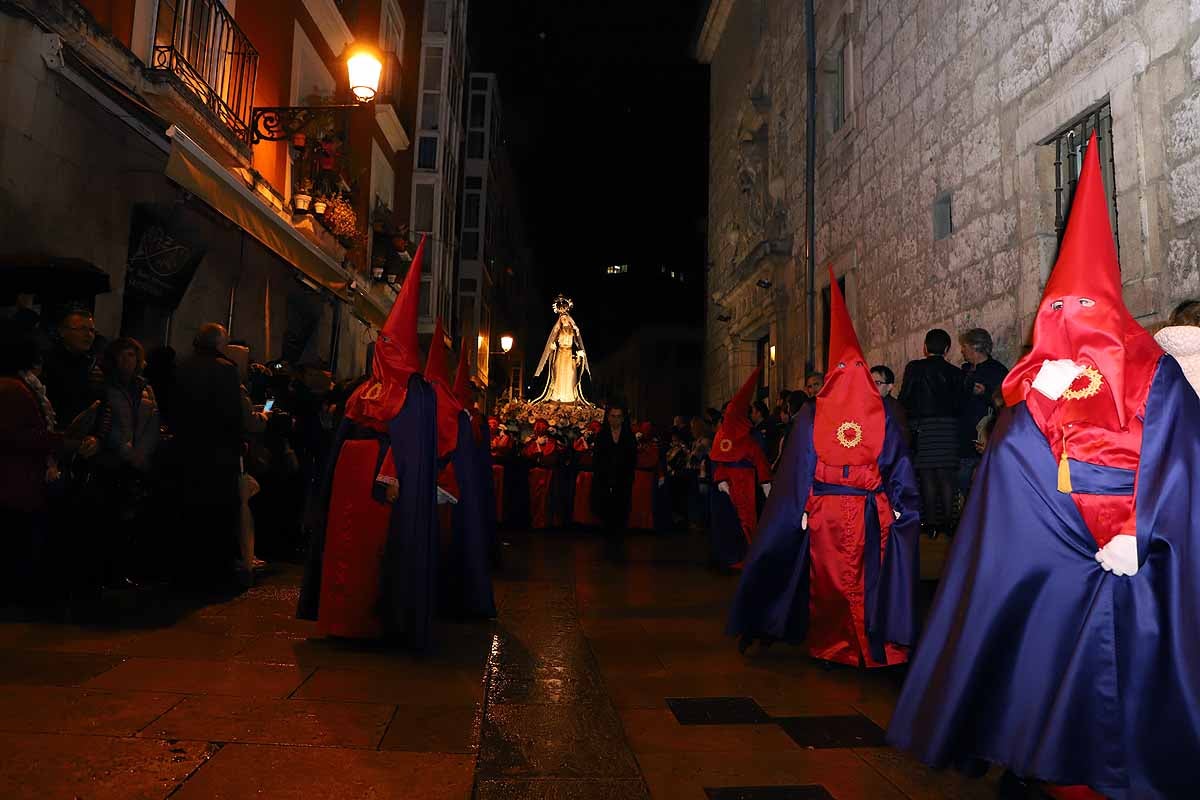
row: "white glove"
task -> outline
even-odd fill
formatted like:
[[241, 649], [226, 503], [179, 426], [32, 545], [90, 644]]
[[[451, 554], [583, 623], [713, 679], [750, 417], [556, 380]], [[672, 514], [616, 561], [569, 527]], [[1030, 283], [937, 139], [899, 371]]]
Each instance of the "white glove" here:
[[1139, 569], [1136, 537], [1132, 535], [1117, 535], [1106, 545], [1096, 553], [1095, 558], [1105, 570], [1119, 576], [1133, 576]]
[[893, 509], [893, 513], [896, 520], [899, 520], [901, 516], [901, 513], [897, 510]]
[[1071, 385], [1078, 376], [1083, 373], [1085, 367], [1077, 364], [1072, 359], [1062, 359], [1053, 361], [1045, 360], [1033, 382], [1032, 387], [1050, 399], [1057, 400]]
[[657, 481], [657, 486], [660, 487], [664, 486], [665, 482], [665, 478], [661, 477], [659, 477]]
[[720, 481], [717, 485], [718, 491], [722, 492], [728, 495], [730, 488], [728, 481]]
[[805, 511], [802, 516], [802, 529], [807, 531], [808, 527], [808, 515]]
[[771, 490], [772, 485], [769, 481], [761, 484], [761, 489], [765, 497], [769, 497]]

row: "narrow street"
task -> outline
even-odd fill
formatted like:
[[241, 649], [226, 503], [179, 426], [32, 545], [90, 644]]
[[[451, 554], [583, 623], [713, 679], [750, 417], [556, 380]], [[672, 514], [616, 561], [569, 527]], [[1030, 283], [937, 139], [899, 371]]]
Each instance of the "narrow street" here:
[[780, 645], [743, 659], [722, 631], [724, 610], [737, 578], [716, 576], [703, 567], [703, 538], [631, 536], [622, 552], [587, 534], [543, 533], [516, 536], [497, 584], [500, 618], [494, 623], [440, 625], [437, 651], [423, 660], [385, 649], [317, 638], [312, 625], [293, 619], [299, 572], [290, 567], [236, 598], [184, 610], [162, 608], [132, 613], [119, 628], [12, 623], [0, 624], [0, 744], [6, 754], [0, 769], [0, 796], [7, 798], [445, 798], [837, 798], [982, 798], [994, 796], [994, 783], [931, 772], [881, 744], [899, 677], [844, 669], [824, 670], [793, 648]]

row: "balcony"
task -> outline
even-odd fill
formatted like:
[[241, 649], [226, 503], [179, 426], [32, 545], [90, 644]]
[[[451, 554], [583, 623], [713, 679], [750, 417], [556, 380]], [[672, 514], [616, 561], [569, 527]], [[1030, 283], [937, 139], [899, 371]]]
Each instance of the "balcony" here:
[[245, 140], [253, 102], [258, 53], [219, 0], [159, 0], [151, 71], [167, 76], [193, 95], [209, 116], [227, 128], [238, 143]]

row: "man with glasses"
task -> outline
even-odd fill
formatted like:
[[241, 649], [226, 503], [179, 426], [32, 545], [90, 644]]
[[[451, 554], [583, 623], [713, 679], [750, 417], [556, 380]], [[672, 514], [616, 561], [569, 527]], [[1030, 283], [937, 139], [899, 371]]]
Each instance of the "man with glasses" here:
[[44, 359], [43, 380], [57, 419], [64, 426], [103, 396], [103, 377], [93, 353], [97, 332], [92, 314], [84, 309], [76, 309], [67, 313], [59, 323], [55, 345]]
[[906, 446], [911, 446], [911, 441], [907, 419], [907, 414], [903, 406], [892, 394], [895, 382], [895, 376], [893, 370], [885, 365], [874, 365], [871, 369], [872, 378], [882, 397], [884, 406], [888, 413], [897, 423]]

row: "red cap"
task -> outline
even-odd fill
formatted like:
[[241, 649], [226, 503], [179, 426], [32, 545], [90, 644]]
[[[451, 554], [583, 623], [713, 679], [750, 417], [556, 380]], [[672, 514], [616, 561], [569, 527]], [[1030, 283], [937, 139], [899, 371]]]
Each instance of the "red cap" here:
[[874, 382], [860, 346], [841, 291], [831, 266], [830, 271], [830, 328], [826, 379], [817, 397], [814, 421], [814, 445], [819, 458], [828, 465], [858, 465], [876, 462], [882, 450], [886, 433], [886, 418], [881, 396]]
[[441, 318], [437, 317], [424, 374], [426, 378], [434, 387], [437, 397], [438, 457], [444, 457], [455, 449], [457, 441], [458, 414], [464, 409], [451, 389], [446, 360], [445, 335]]
[[347, 402], [345, 415], [353, 421], [383, 431], [404, 406], [409, 378], [420, 370], [417, 324], [420, 281], [426, 240], [423, 235], [398, 296], [375, 343], [371, 378], [356, 389]]
[[1094, 131], [1088, 144], [1060, 252], [1044, 292], [1033, 326], [1033, 348], [1014, 367], [1002, 384], [1006, 404], [1013, 405], [1024, 400], [1045, 360], [1069, 359], [1094, 367], [1102, 375], [1102, 387], [1113, 399], [1111, 418], [1093, 420], [1111, 429], [1125, 429], [1144, 403], [1162, 350], [1146, 330], [1134, 320], [1123, 302], [1121, 278], [1100, 166]]
[[586, 426], [588, 431], [593, 434], [599, 433], [602, 429], [602, 424], [598, 421], [593, 420]]
[[761, 448], [751, 435], [752, 428], [749, 417], [753, 393], [758, 384], [761, 367], [757, 367], [748, 377], [740, 389], [726, 406], [722, 420], [714, 437], [710, 458], [715, 463], [733, 463], [741, 461], [750, 461], [755, 464], [760, 460], [766, 462]]

